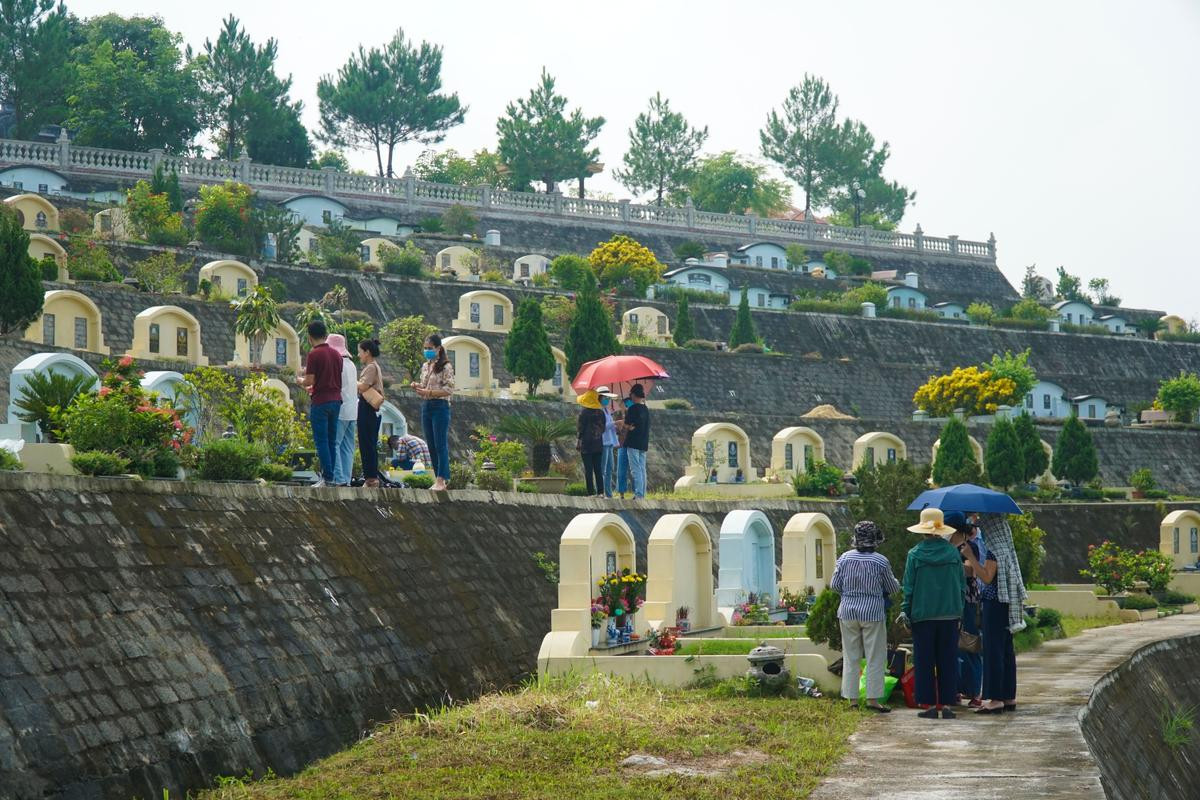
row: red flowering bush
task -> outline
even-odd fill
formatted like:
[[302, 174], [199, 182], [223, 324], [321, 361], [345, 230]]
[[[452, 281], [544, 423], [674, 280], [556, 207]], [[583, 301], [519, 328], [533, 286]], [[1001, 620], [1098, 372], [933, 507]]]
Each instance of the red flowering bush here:
[[191, 441], [192, 431], [184, 424], [177, 409], [156, 405], [153, 397], [140, 386], [141, 375], [132, 359], [127, 356], [116, 362], [105, 360], [101, 388], [96, 393], [79, 395], [63, 416], [66, 439], [79, 452], [101, 451], [115, 454], [129, 461], [131, 469], [143, 475], [173, 475], [178, 462], [177, 452]]
[[1133, 551], [1106, 541], [1098, 546], [1090, 544], [1088, 554], [1089, 568], [1080, 572], [1082, 576], [1089, 578], [1112, 594], [1131, 589], [1136, 581], [1145, 581], [1153, 593], [1165, 591], [1170, 580], [1173, 564], [1171, 558], [1156, 550]]

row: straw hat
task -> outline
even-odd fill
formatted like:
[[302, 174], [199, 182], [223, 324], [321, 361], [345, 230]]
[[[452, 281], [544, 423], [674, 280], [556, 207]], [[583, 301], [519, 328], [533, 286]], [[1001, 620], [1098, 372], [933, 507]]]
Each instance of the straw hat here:
[[944, 524], [944, 516], [942, 510], [935, 508], [926, 508], [921, 511], [920, 522], [907, 528], [908, 531], [926, 535], [937, 535], [946, 536], [956, 532], [955, 528], [948, 526]]
[[607, 397], [614, 399], [618, 397], [618, 395], [612, 392], [609, 386], [604, 385], [594, 388], [597, 394], [602, 397]]

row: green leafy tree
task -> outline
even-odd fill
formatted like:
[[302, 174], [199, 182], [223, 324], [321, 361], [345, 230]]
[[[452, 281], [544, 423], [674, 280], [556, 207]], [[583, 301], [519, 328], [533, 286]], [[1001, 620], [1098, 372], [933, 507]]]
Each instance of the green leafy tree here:
[[411, 141], [431, 144], [443, 140], [447, 130], [462, 123], [467, 109], [461, 105], [457, 94], [442, 92], [442, 47], [422, 41], [419, 45], [406, 39], [403, 30], [398, 31], [382, 48], [358, 49], [334, 76], [322, 77], [317, 86], [323, 140], [341, 146], [375, 150], [380, 177], [393, 177], [393, 156], [396, 146]]
[[1053, 311], [1039, 304], [1036, 300], [1030, 299], [1022, 299], [1010, 308], [1008, 314], [1011, 318], [1030, 321], [1039, 321], [1044, 322], [1054, 315]]
[[638, 115], [629, 133], [630, 145], [624, 157], [624, 169], [616, 172], [615, 177], [634, 193], [655, 192], [655, 204], [662, 207], [666, 194], [684, 189], [692, 177], [697, 155], [708, 136], [707, 127], [700, 129], [691, 127], [683, 115], [670, 109], [669, 102], [657, 93], [650, 100], [648, 110]]
[[673, 247], [673, 252], [676, 257], [681, 260], [685, 260], [691, 258], [695, 258], [699, 259], [704, 257], [706, 250], [705, 246], [701, 241], [682, 241]]
[[758, 336], [750, 313], [748, 286], [742, 285], [741, 296], [733, 325], [728, 338], [728, 346], [731, 350], [743, 344], [758, 342]]
[[244, 297], [234, 303], [236, 311], [235, 331], [247, 339], [251, 364], [260, 365], [262, 352], [267, 337], [279, 324], [281, 319], [278, 308], [278, 304], [270, 293], [265, 287], [258, 285]]
[[1022, 298], [1037, 301], [1043, 299], [1042, 294], [1042, 282], [1036, 272], [1036, 264], [1031, 264], [1026, 267], [1022, 283], [1022, 290], [1021, 294]]
[[1177, 377], [1161, 381], [1157, 395], [1157, 403], [1162, 409], [1172, 413], [1178, 422], [1193, 423], [1200, 408], [1200, 378], [1194, 373], [1181, 372]]
[[245, 146], [248, 156], [255, 162], [289, 167], [304, 168], [311, 162], [314, 150], [310, 136], [302, 121], [303, 101], [290, 102], [286, 96], [272, 98], [264, 94], [255, 94], [247, 104], [247, 121], [245, 135]]
[[789, 244], [786, 248], [786, 256], [789, 267], [794, 270], [801, 270], [807, 265], [809, 258], [807, 248], [802, 245], [796, 244]]
[[553, 259], [549, 266], [549, 273], [559, 287], [568, 291], [577, 291], [597, 285], [596, 275], [588, 259], [572, 254], [563, 254]]
[[1091, 434], [1077, 415], [1073, 414], [1066, 420], [1057, 438], [1054, 449], [1052, 470], [1054, 475], [1077, 484], [1082, 484], [1096, 477], [1099, 471], [1096, 451]]
[[780, 165], [785, 175], [799, 185], [805, 195], [805, 212], [823, 205], [839, 176], [837, 156], [837, 121], [838, 99], [824, 79], [806, 73], [801, 83], [790, 90], [779, 113], [772, 109], [759, 136], [763, 155]]
[[672, 196], [672, 202], [680, 206], [689, 196], [697, 210], [718, 213], [744, 214], [748, 212], [763, 216], [786, 210], [790, 202], [790, 191], [784, 182], [769, 178], [763, 166], [740, 158], [732, 150], [701, 159], [685, 192]]
[[583, 287], [577, 294], [574, 314], [568, 329], [564, 348], [567, 358], [570, 377], [576, 375], [584, 363], [621, 352], [621, 346], [614, 333], [612, 314], [601, 302], [596, 287]]
[[23, 331], [41, 315], [44, 295], [41, 282], [41, 268], [28, 254], [29, 236], [23, 229], [15, 214], [7, 208], [0, 208], [0, 335]]
[[1015, 396], [1022, 399], [1031, 390], [1037, 381], [1036, 372], [1028, 363], [1032, 350], [1028, 348], [1024, 351], [1016, 354], [1006, 350], [1003, 356], [994, 353], [991, 360], [981, 365], [982, 369], [989, 371], [997, 378], [1007, 378], [1013, 381], [1016, 387]]
[[91, 18], [80, 27], [83, 41], [72, 53], [75, 75], [67, 101], [69, 109], [66, 124], [73, 132], [73, 142], [84, 145], [131, 150], [158, 148], [177, 153], [187, 151], [201, 128], [201, 98], [196, 63], [181, 49], [182, 37], [166, 29], [160, 17], [122, 17], [116, 13]]
[[881, 174], [891, 153], [886, 141], [877, 146], [875, 138], [861, 121], [846, 119], [837, 129], [829, 156], [836, 174], [829, 198], [829, 205], [835, 210], [830, 221], [843, 225], [862, 225], [888, 230], [894, 229], [903, 216], [907, 206], [915, 200], [915, 193], [895, 182], [886, 180]]
[[470, 157], [461, 155], [452, 148], [440, 151], [426, 150], [420, 154], [413, 167], [413, 171], [417, 178], [433, 182], [469, 186], [487, 185], [507, 188], [509, 184], [508, 176], [501, 169], [502, 163], [498, 155], [485, 149], [477, 151]]
[[1021, 469], [1020, 480], [1024, 482], [1034, 481], [1044, 473], [1049, 465], [1050, 458], [1037, 432], [1032, 415], [1025, 413], [1020, 413], [1013, 422], [1013, 426], [1020, 449], [1020, 459]]
[[391, 360], [407, 372], [410, 380], [417, 380], [424, 358], [422, 352], [424, 340], [430, 335], [437, 332], [436, 326], [427, 323], [422, 315], [413, 315], [392, 320], [380, 331], [380, 341], [381, 347]]
[[956, 417], [950, 417], [940, 435], [938, 450], [932, 468], [932, 479], [937, 486], [945, 486], [963, 483], [978, 483], [980, 479], [980, 465], [972, 448], [968, 431], [964, 423]]
[[1146, 338], [1153, 339], [1160, 332], [1166, 330], [1166, 324], [1160, 319], [1152, 317], [1146, 317], [1136, 321], [1135, 326], [1139, 332], [1143, 334]]
[[1021, 442], [1012, 421], [1003, 418], [996, 421], [987, 439], [985, 460], [988, 478], [990, 483], [1005, 490], [1024, 480], [1023, 474], [1025, 470], [1024, 456]]
[[44, 125], [61, 123], [67, 117], [67, 99], [73, 68], [70, 50], [78, 38], [78, 21], [68, 13], [64, 5], [53, 0], [4, 0], [0, 5], [0, 104], [11, 107], [13, 124], [12, 138], [31, 139]]
[[687, 342], [697, 338], [693, 319], [690, 310], [688, 297], [686, 293], [680, 292], [678, 300], [673, 340], [679, 346], [683, 346]]
[[858, 495], [851, 497], [849, 503], [853, 519], [871, 519], [885, 532], [886, 539], [878, 549], [891, 563], [898, 578], [902, 578], [907, 551], [922, 537], [905, 529], [916, 521], [917, 513], [905, 510], [913, 499], [928, 487], [929, 469], [928, 465], [915, 465], [905, 459], [896, 462], [861, 466], [855, 473], [859, 489]]
[[185, 286], [185, 277], [191, 265], [188, 261], [178, 262], [175, 253], [165, 250], [134, 263], [128, 274], [137, 281], [140, 288], [146, 291], [160, 293], [168, 293], [182, 290]]
[[587, 174], [587, 167], [599, 158], [599, 150], [589, 146], [605, 122], [603, 117], [586, 118], [579, 108], [566, 113], [567, 99], [556, 91], [554, 78], [543, 68], [540, 81], [529, 96], [508, 104], [504, 115], [497, 120], [498, 155], [511, 172], [517, 185], [526, 186], [533, 181], [543, 182], [547, 193], [553, 192], [559, 181], [578, 179]]
[[457, 236], [473, 232], [479, 224], [478, 217], [466, 206], [457, 203], [450, 206], [443, 214], [441, 220], [443, 230], [449, 234]]
[[1090, 303], [1092, 299], [1083, 292], [1080, 278], [1067, 272], [1064, 267], [1058, 266], [1057, 271], [1056, 296], [1061, 300]]
[[345, 337], [348, 351], [355, 355], [358, 351], [358, 346], [361, 341], [375, 337], [376, 326], [373, 320], [366, 318], [355, 318], [348, 316], [359, 312], [342, 311], [339, 319], [328, 325], [329, 333], [339, 333]]
[[263, 203], [254, 204], [251, 214], [252, 223], [261, 243], [259, 251], [260, 256], [268, 235], [274, 235], [276, 250], [274, 261], [285, 264], [292, 264], [299, 258], [298, 237], [303, 225], [303, 219], [282, 206], [269, 202]]
[[183, 223], [182, 214], [171, 211], [171, 199], [166, 192], [169, 188], [165, 178], [161, 183], [163, 192], [156, 193], [154, 184], [143, 181], [139, 181], [126, 192], [126, 203], [125, 212], [135, 235], [153, 244], [181, 246], [188, 241], [188, 233]]
[[322, 169], [327, 167], [331, 167], [337, 171], [347, 173], [351, 171], [350, 163], [343, 152], [333, 149], [328, 149], [319, 153], [310, 165], [310, 169]]
[[553, 377], [555, 373], [556, 363], [543, 322], [541, 303], [529, 297], [521, 302], [514, 317], [512, 328], [504, 343], [504, 367], [514, 376], [527, 384], [527, 394], [531, 397], [535, 394], [540, 383]]
[[228, 182], [222, 185], [201, 186], [199, 190], [200, 199], [195, 212], [195, 232], [200, 241], [218, 250], [249, 257], [257, 254], [259, 244], [252, 218], [253, 192], [247, 185]]
[[977, 325], [985, 326], [990, 324], [997, 314], [994, 309], [990, 304], [983, 302], [972, 302], [966, 309], [966, 313], [971, 322]]
[[1120, 306], [1121, 302], [1121, 298], [1112, 294], [1111, 292], [1109, 280], [1105, 278], [1094, 278], [1088, 281], [1088, 287], [1095, 298], [1096, 303], [1100, 305], [1113, 307]]

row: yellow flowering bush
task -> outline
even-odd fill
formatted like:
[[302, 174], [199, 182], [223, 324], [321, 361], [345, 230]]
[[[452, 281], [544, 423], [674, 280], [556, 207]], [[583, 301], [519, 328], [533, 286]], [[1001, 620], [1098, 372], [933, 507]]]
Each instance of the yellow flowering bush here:
[[913, 400], [916, 407], [936, 417], [949, 416], [956, 408], [964, 408], [967, 415], [993, 414], [1000, 404], [1014, 405], [1019, 399], [1017, 384], [1010, 378], [997, 376], [992, 372], [976, 366], [955, 368], [949, 375], [933, 376], [916, 391]]
[[598, 245], [590, 254], [588, 260], [601, 286], [605, 288], [617, 287], [632, 290], [640, 297], [644, 296], [648, 287], [657, 283], [661, 278], [663, 267], [652, 251], [633, 238], [625, 235], [615, 235], [609, 240]]

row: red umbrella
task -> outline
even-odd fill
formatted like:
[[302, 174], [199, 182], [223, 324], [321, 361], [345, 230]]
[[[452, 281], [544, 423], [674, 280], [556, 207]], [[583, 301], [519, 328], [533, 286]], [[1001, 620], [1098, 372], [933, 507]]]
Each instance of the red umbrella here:
[[572, 388], [579, 393], [605, 385], [618, 394], [626, 393], [616, 390], [623, 385], [643, 382], [647, 389], [651, 388], [655, 380], [671, 378], [661, 365], [649, 358], [639, 355], [614, 355], [585, 363], [571, 383]]

